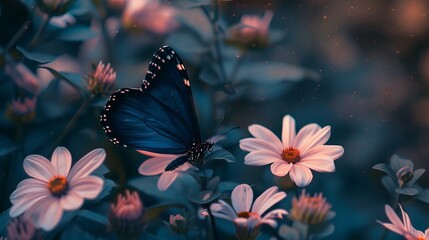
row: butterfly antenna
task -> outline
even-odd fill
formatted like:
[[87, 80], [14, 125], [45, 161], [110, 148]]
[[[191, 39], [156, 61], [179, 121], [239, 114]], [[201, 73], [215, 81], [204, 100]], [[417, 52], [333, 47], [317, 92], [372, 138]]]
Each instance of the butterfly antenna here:
[[223, 115], [218, 123], [217, 123], [213, 132], [213, 135], [216, 133], [220, 125], [224, 120], [225, 116]]
[[238, 127], [234, 127], [230, 129], [226, 132], [222, 134], [211, 140], [212, 142], [216, 142], [219, 138], [221, 138], [227, 134], [232, 131], [241, 128], [237, 126]]

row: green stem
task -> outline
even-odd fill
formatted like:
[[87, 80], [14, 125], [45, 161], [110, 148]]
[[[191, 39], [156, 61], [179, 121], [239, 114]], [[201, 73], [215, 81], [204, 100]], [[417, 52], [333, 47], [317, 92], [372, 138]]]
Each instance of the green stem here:
[[49, 13], [47, 17], [48, 18], [46, 18], [42, 24], [42, 25], [38, 30], [31, 42], [30, 45], [31, 47], [35, 46], [38, 42], [41, 35], [46, 28], [52, 16]]
[[61, 134], [56, 140], [52, 146], [49, 152], [52, 153], [54, 150], [62, 141], [72, 129], [73, 128], [76, 121], [84, 110], [87, 108], [92, 101], [95, 95], [93, 94], [91, 94], [82, 104], [79, 109], [73, 116], [70, 121], [69, 121], [65, 127], [63, 132]]

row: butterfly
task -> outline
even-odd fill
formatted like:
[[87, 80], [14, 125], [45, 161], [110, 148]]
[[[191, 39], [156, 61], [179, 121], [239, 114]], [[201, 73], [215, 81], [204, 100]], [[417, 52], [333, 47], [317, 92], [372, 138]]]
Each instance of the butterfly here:
[[106, 134], [114, 144], [133, 149], [143, 153], [146, 151], [164, 154], [183, 154], [166, 166], [165, 171], [172, 171], [186, 162], [194, 163], [201, 160], [206, 152], [213, 149], [213, 141], [202, 141], [189, 79], [184, 64], [176, 52], [170, 47], [164, 46], [153, 55], [145, 77], [140, 88], [123, 88], [112, 94], [100, 116], [100, 122]]

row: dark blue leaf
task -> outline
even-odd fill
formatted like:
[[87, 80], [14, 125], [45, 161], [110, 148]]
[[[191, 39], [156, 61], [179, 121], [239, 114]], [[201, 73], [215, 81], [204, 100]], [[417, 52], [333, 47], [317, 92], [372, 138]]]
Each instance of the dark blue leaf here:
[[87, 40], [93, 38], [97, 36], [97, 33], [93, 32], [90, 27], [82, 25], [75, 25], [64, 29], [59, 33], [57, 37], [62, 40], [69, 41], [82, 41]]
[[54, 61], [56, 58], [57, 57], [49, 54], [38, 52], [30, 52], [21, 47], [17, 46], [17, 49], [27, 58], [34, 61], [41, 63], [48, 63]]

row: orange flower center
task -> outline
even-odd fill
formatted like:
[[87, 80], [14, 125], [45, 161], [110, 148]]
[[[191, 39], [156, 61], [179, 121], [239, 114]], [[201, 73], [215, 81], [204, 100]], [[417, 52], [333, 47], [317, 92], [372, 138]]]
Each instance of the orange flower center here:
[[289, 147], [284, 149], [283, 150], [281, 156], [283, 160], [289, 163], [296, 163], [301, 159], [300, 155], [300, 151], [297, 149], [293, 147]]
[[52, 194], [57, 197], [61, 197], [62, 196], [67, 192], [68, 188], [68, 183], [66, 177], [62, 176], [54, 176], [49, 180], [48, 187]]
[[253, 212], [243, 212], [245, 211], [237, 213], [237, 216], [243, 218], [250, 218], [248, 217], [258, 218], [258, 214]]

